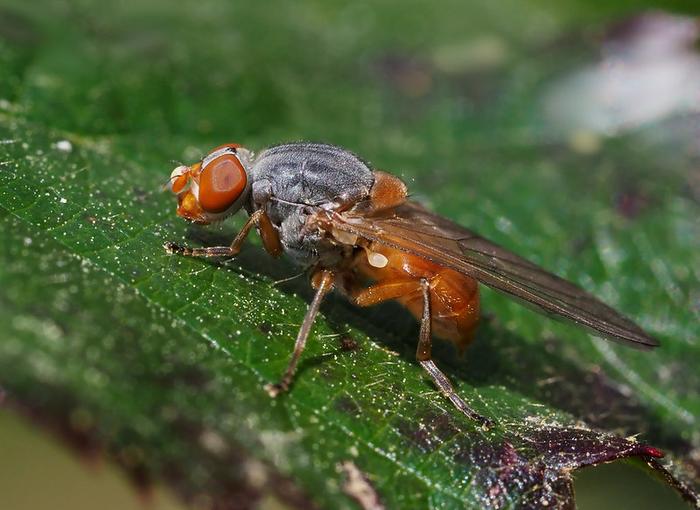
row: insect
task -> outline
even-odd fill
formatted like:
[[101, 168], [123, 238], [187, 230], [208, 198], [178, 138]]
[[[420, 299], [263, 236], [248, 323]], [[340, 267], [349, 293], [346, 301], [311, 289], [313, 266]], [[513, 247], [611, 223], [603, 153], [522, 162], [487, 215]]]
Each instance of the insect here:
[[333, 145], [301, 142], [274, 146], [256, 154], [234, 143], [217, 147], [195, 165], [174, 168], [168, 185], [178, 198], [177, 215], [199, 224], [218, 222], [244, 208], [250, 217], [229, 246], [191, 248], [168, 242], [164, 246], [169, 253], [198, 257], [231, 257], [238, 254], [247, 235], [255, 226], [266, 251], [275, 258], [285, 253], [298, 265], [308, 268], [315, 293], [300, 328], [287, 369], [278, 383], [265, 386], [271, 397], [288, 390], [323, 299], [333, 288], [341, 292], [353, 303], [362, 307], [396, 299], [421, 322], [416, 357], [442, 394], [467, 417], [485, 425], [490, 421], [476, 412], [456, 392], [451, 383], [431, 358], [432, 334], [453, 342], [461, 351], [472, 341], [479, 318], [479, 282], [535, 306], [539, 311], [572, 321], [597, 334], [638, 348], [658, 347], [658, 342], [630, 320], [580, 288], [408, 199], [407, 187], [398, 177], [376, 170], [349, 151]]

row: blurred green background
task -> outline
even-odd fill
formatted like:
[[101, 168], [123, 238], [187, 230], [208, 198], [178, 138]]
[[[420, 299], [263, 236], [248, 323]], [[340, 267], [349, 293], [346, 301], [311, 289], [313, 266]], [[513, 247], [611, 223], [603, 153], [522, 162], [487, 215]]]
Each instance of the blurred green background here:
[[[196, 393], [175, 377], [171, 394], [158, 394], [166, 364], [200, 364], [218, 375], [232, 373], [201, 338], [221, 340], [237, 355], [231, 331], [258, 340], [242, 357], [255, 374], [222, 379], [211, 406], [227, 403], [285, 422], [280, 430], [310, 429], [295, 455], [309, 451], [321, 431], [296, 416], [298, 406], [323, 404], [323, 373], [299, 388], [288, 417], [278, 406], [265, 414], [233, 391], [272, 377], [285, 362], [289, 344], [270, 342], [267, 333], [230, 314], [233, 307], [291, 337], [305, 300], [291, 297], [303, 284], [269, 295], [265, 285], [294, 271], [244, 257], [241, 274], [188, 263], [177, 265], [161, 256], [159, 242], [168, 238], [207, 243], [240, 225], [193, 232], [175, 218], [171, 198], [154, 192], [177, 161], [192, 162], [213, 146], [234, 140], [256, 149], [286, 140], [321, 140], [347, 146], [376, 165], [405, 177], [414, 195], [438, 211], [584, 285], [635, 318], [663, 341], [664, 349], [648, 355], [597, 342], [486, 292], [486, 329], [463, 363], [450, 363], [450, 347], [436, 349], [463, 392], [512, 423], [543, 408], [555, 420], [579, 419], [623, 436], [641, 433], [643, 440], [669, 451], [677, 473], [697, 483], [699, 382], [697, 371], [699, 291], [700, 105], [694, 80], [698, 75], [697, 2], [566, 1], [298, 2], [37, 1], [1, 0], [0, 5], [0, 216], [3, 236], [0, 317], [9, 326], [0, 344], [0, 392], [59, 414], [73, 400], [104, 419], [99, 434], [121, 447], [136, 437], [159, 448], [177, 444], [172, 458], [187, 458], [191, 452], [150, 421], [147, 407], [168, 399], [210, 425], [220, 425], [216, 410], [198, 403]], [[96, 474], [9, 410], [0, 413], [0, 508], [87, 507], [141, 508], [142, 502], [109, 464]], [[676, 495], [634, 466], [589, 468], [577, 475], [576, 498], [584, 508], [686, 508]], [[416, 325], [402, 318], [386, 321], [386, 309], [355, 313], [334, 301], [327, 314], [336, 322], [389, 342], [410, 368], [392, 367], [414, 395], [427, 391], [410, 363], [414, 335]], [[29, 200], [35, 189], [64, 192], [69, 205], [98, 203], [93, 224], [105, 237], [84, 235], [68, 221], [67, 233], [81, 242], [66, 244], [61, 209]], [[236, 306], [221, 306], [220, 325], [197, 321], [207, 308], [184, 308], [176, 299], [195, 301], [205, 289], [221, 299], [234, 292]], [[139, 315], [140, 295], [163, 304], [170, 313], [185, 310], [182, 325], [155, 313]], [[320, 487], [323, 472], [301, 476], [304, 491], [340, 492], [337, 486]], [[183, 503], [160, 487], [153, 498], [154, 508], [177, 508]], [[362, 361], [335, 358], [329, 370], [367, 368]], [[288, 475], [294, 469], [265, 449], [263, 460]], [[310, 357], [335, 352], [332, 338], [311, 347]], [[85, 259], [107, 269], [105, 280], [90, 275]], [[279, 508], [278, 496], [264, 496], [250, 505]], [[228, 423], [233, 438], [244, 443], [251, 433]], [[192, 485], [209, 473], [193, 459]], [[27, 188], [15, 188], [14, 172], [29, 173]], [[122, 260], [111, 249], [125, 238], [128, 246]], [[262, 291], [268, 308], [250, 312]], [[323, 323], [319, 331], [331, 336], [340, 329]], [[372, 438], [363, 421], [353, 433]], [[83, 259], [91, 244], [106, 250]], [[414, 470], [430, 472], [430, 463], [416, 462]], [[84, 185], [81, 174], [100, 177]], [[362, 352], [372, 362], [384, 354]], [[427, 498], [436, 508], [449, 503]], [[119, 353], [120, 342], [134, 350]]]

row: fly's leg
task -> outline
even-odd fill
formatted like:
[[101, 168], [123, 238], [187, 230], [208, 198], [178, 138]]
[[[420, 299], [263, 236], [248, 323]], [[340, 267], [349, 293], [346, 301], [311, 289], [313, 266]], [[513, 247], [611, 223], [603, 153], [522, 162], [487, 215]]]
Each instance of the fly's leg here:
[[281, 393], [287, 391], [290, 386], [300, 358], [302, 354], [313, 324], [319, 310], [323, 298], [332, 290], [335, 276], [332, 272], [326, 270], [322, 270], [312, 275], [312, 283], [316, 289], [316, 293], [308, 309], [297, 336], [293, 352], [286, 370], [280, 381], [276, 384], [269, 384], [264, 387], [271, 397], [275, 397]]
[[420, 333], [416, 356], [419, 363], [429, 374], [443, 395], [449, 399], [455, 407], [470, 419], [474, 420], [483, 425], [490, 425], [491, 421], [475, 412], [456, 392], [446, 375], [435, 365], [431, 358], [432, 343], [431, 332], [431, 317], [430, 284], [427, 279], [423, 278], [419, 280], [400, 280], [378, 283], [367, 288], [351, 290], [350, 295], [351, 300], [358, 306], [371, 306], [392, 299], [417, 293], [422, 294], [423, 300], [423, 313], [421, 319]]
[[491, 420], [482, 416], [477, 413], [457, 394], [448, 378], [435, 364], [431, 358], [432, 343], [431, 332], [431, 317], [430, 288], [428, 280], [423, 278], [420, 282], [423, 298], [423, 312], [421, 320], [419, 339], [416, 355], [417, 359], [420, 364], [429, 374], [443, 395], [449, 399], [456, 408], [469, 418], [481, 424], [486, 426], [491, 424]]
[[179, 245], [171, 242], [165, 243], [164, 247], [168, 253], [186, 256], [201, 257], [232, 257], [238, 254], [244, 241], [252, 228], [257, 227], [263, 241], [263, 245], [267, 252], [276, 257], [281, 254], [282, 249], [278, 234], [263, 209], [257, 209], [249, 218], [233, 240], [230, 246], [202, 247], [194, 248]]
[[419, 282], [414, 279], [408, 280], [394, 280], [386, 282], [377, 283], [366, 288], [355, 289], [350, 291], [350, 299], [355, 305], [363, 307], [372, 306], [390, 300], [420, 292], [421, 288]]

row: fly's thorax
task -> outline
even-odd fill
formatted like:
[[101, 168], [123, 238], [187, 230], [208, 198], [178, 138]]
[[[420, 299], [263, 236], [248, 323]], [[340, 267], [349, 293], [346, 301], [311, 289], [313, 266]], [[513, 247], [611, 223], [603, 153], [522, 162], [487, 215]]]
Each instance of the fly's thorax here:
[[321, 261], [325, 264], [332, 264], [334, 260], [342, 259], [344, 250], [328, 241], [317, 229], [308, 228], [309, 219], [319, 210], [332, 210], [367, 199], [374, 182], [374, 175], [369, 166], [347, 150], [332, 145], [300, 142], [271, 147], [262, 152], [252, 160], [249, 172], [252, 180], [252, 195], [248, 208], [253, 209], [264, 207], [273, 225], [278, 229], [283, 249], [297, 264], [306, 265]]
[[288, 202], [322, 207], [326, 208], [339, 201], [354, 202], [367, 198], [374, 181], [374, 175], [369, 166], [349, 151], [332, 145], [315, 143], [300, 142], [276, 146], [264, 150], [253, 160], [250, 171], [253, 182], [267, 181], [275, 198]]

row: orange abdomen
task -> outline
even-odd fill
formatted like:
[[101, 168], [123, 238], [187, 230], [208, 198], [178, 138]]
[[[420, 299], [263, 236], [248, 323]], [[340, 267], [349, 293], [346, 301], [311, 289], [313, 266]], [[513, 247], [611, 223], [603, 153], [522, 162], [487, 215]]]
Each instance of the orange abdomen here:
[[430, 288], [432, 323], [432, 331], [436, 336], [453, 341], [461, 351], [472, 341], [479, 318], [479, 300], [478, 283], [473, 279], [453, 270], [440, 266], [420, 257], [373, 242], [366, 250], [385, 256], [387, 263], [381, 268], [369, 264], [365, 251], [358, 253], [355, 260], [355, 268], [364, 277], [372, 280], [377, 284], [393, 282], [414, 282], [416, 286], [406, 285], [412, 290], [395, 299], [409, 310], [417, 319], [421, 318], [423, 311], [423, 300], [420, 284], [422, 278], [428, 279]]

